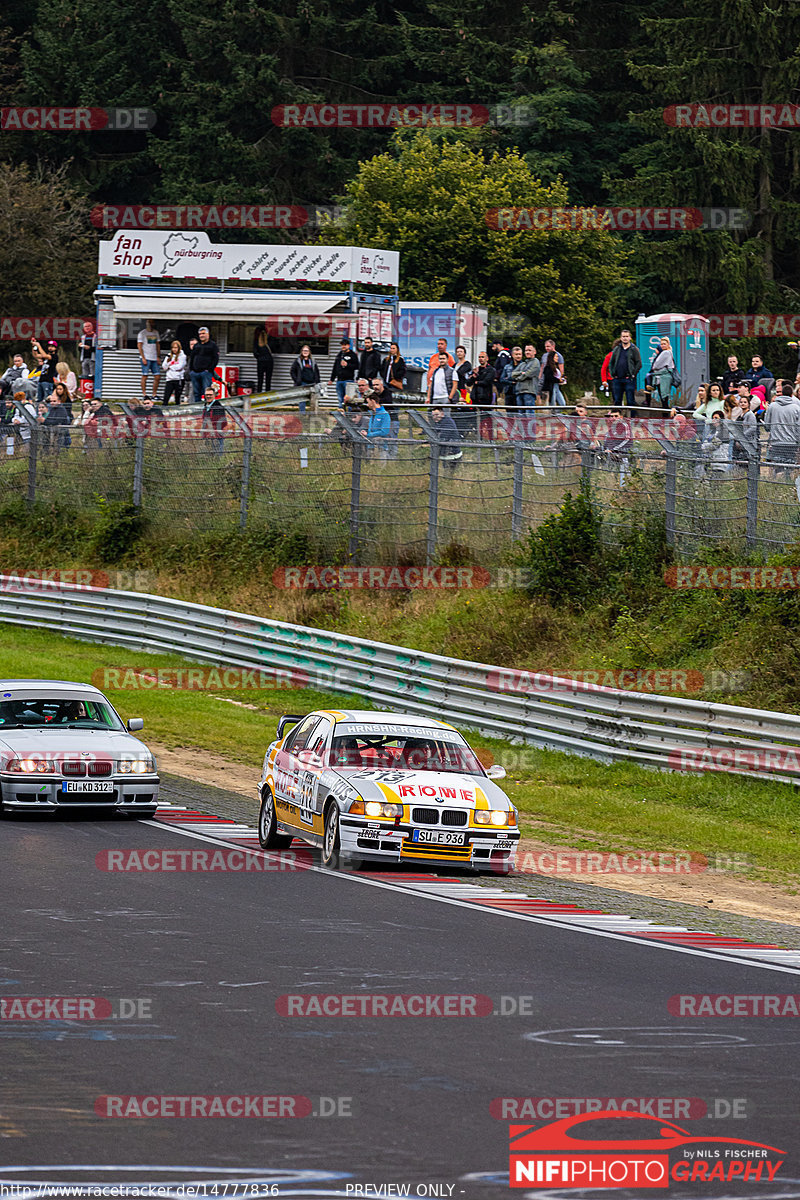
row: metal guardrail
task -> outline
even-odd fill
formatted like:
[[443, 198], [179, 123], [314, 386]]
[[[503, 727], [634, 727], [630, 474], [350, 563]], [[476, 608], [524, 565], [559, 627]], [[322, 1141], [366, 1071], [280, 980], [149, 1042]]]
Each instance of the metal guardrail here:
[[586, 685], [545, 674], [535, 676], [533, 690], [505, 690], [506, 683], [520, 684], [523, 674], [490, 665], [459, 660], [222, 609], [142, 593], [46, 584], [0, 575], [0, 622], [51, 629], [76, 638], [150, 652], [176, 652], [195, 662], [257, 670], [290, 672], [296, 685], [361, 695], [388, 709], [441, 718], [492, 737], [591, 757], [602, 762], [626, 761], [662, 769], [727, 771], [795, 783], [800, 782], [800, 716]]

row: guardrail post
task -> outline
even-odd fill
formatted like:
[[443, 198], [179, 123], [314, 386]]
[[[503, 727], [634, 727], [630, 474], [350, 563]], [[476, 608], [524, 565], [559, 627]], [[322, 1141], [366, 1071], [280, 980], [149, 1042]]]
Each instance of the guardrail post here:
[[136, 438], [136, 443], [134, 461], [133, 492], [133, 505], [141, 508], [142, 496], [143, 468], [144, 456], [144, 435], [138, 434]]
[[513, 540], [520, 538], [523, 515], [523, 484], [524, 450], [521, 444], [515, 444], [513, 455], [513, 483], [512, 506], [512, 520], [511, 535]]

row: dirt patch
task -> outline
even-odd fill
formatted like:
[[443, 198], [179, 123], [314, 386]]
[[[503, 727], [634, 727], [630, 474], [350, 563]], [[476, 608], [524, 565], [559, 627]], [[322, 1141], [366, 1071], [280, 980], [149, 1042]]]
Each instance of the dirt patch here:
[[[800, 926], [800, 903], [797, 896], [772, 885], [743, 878], [730, 873], [706, 872], [684, 875], [643, 875], [612, 872], [560, 871], [556, 875], [545, 871], [527, 876], [531, 881], [542, 877], [591, 885], [661, 900], [670, 900], [718, 911]], [[149, 742], [163, 770], [200, 783], [240, 794], [255, 803], [259, 771], [204, 750], [168, 749], [153, 742]], [[523, 837], [518, 852], [518, 863], [523, 867], [526, 855], [587, 854], [575, 848]]]

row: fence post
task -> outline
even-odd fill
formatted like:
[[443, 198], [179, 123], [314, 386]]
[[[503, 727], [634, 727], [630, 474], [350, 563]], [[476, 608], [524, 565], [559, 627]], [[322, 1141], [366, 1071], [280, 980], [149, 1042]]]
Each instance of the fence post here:
[[439, 460], [439, 444], [437, 439], [431, 439], [429, 443], [430, 453], [429, 495], [426, 555], [426, 565], [431, 566], [434, 562], [436, 552], [438, 521]]
[[351, 497], [350, 510], [349, 545], [349, 558], [352, 563], [359, 566], [360, 546], [360, 496], [363, 443], [360, 438], [355, 438], [352, 443]]
[[36, 497], [37, 465], [39, 438], [39, 425], [30, 428], [28, 473], [27, 488], [27, 503], [30, 508], [35, 503]]
[[523, 484], [524, 450], [521, 444], [514, 444], [513, 467], [512, 521], [511, 533], [513, 541], [520, 537], [523, 515]]
[[758, 506], [758, 493], [760, 474], [760, 454], [756, 452], [749, 458], [747, 468], [746, 521], [746, 545], [749, 552], [756, 549], [758, 541], [757, 528]]
[[675, 542], [676, 520], [677, 476], [677, 458], [675, 454], [667, 453], [666, 462], [665, 487], [665, 529], [667, 545], [674, 548]]
[[143, 466], [144, 454], [144, 435], [138, 434], [136, 438], [134, 465], [133, 490], [133, 505], [141, 508], [142, 494]]
[[240, 528], [245, 529], [247, 525], [249, 495], [252, 449], [252, 436], [247, 432], [243, 439], [243, 449], [241, 483], [240, 514]]

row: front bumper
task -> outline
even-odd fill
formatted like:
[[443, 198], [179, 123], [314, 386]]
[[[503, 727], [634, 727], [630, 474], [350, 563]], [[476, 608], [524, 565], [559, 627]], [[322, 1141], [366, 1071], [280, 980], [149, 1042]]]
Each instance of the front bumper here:
[[0, 777], [0, 793], [4, 808], [8, 811], [54, 811], [58, 809], [87, 808], [109, 811], [147, 811], [153, 809], [158, 803], [160, 780], [157, 774], [135, 776], [111, 776], [108, 781], [112, 784], [112, 792], [62, 792], [62, 779], [47, 779], [37, 776], [3, 773]]
[[436, 843], [416, 843], [411, 840], [415, 829], [426, 830], [430, 828], [406, 823], [394, 825], [387, 821], [373, 822], [343, 813], [340, 819], [340, 833], [341, 853], [346, 856], [375, 858], [388, 862], [443, 862], [483, 867], [489, 869], [495, 866], [513, 869], [517, 845], [521, 835], [517, 827], [492, 830], [470, 826], [464, 828], [465, 844], [461, 846]]

